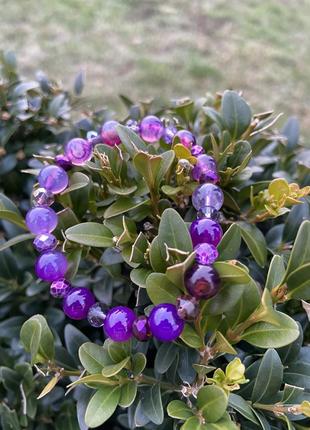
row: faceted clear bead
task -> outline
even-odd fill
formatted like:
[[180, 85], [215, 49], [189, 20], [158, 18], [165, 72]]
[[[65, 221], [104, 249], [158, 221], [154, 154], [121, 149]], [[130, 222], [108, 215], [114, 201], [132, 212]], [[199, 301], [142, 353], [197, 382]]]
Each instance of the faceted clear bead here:
[[34, 206], [51, 206], [54, 202], [54, 194], [50, 191], [49, 191], [44, 188], [41, 187], [36, 189], [32, 192], [32, 202]]
[[109, 309], [108, 306], [102, 303], [97, 302], [91, 306], [88, 311], [87, 318], [88, 321], [91, 326], [97, 328], [102, 327], [106, 318]]
[[215, 185], [210, 183], [206, 183], [201, 185], [197, 187], [193, 193], [192, 198], [192, 203], [196, 210], [199, 210], [207, 206], [210, 206], [218, 210], [222, 207], [224, 200], [224, 196], [222, 191], [219, 187]]
[[220, 217], [220, 213], [214, 208], [210, 206], [204, 206], [206, 207], [202, 207], [197, 213], [197, 217], [200, 218], [206, 218], [211, 219], [215, 221], [219, 221]]
[[176, 306], [178, 315], [181, 319], [186, 320], [192, 320], [196, 318], [198, 316], [199, 312], [199, 305], [195, 297], [193, 297], [189, 295], [183, 295], [177, 298]]

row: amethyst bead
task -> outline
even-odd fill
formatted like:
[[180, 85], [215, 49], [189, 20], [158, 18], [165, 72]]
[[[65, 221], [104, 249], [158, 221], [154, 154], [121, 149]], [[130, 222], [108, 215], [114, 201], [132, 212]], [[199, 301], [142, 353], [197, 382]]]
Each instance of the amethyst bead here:
[[72, 165], [70, 161], [65, 155], [61, 154], [60, 154], [56, 156], [55, 159], [56, 164], [61, 167], [66, 171], [70, 170], [72, 167]]
[[87, 316], [87, 319], [89, 323], [92, 327], [98, 328], [103, 326], [108, 312], [108, 306], [102, 303], [96, 302], [89, 308]]
[[215, 209], [209, 206], [204, 206], [206, 207], [203, 207], [198, 211], [197, 216], [199, 218], [207, 218], [211, 219], [215, 221], [219, 221], [220, 217], [220, 213]]
[[113, 147], [114, 146], [121, 144], [121, 140], [116, 130], [116, 127], [120, 124], [116, 121], [112, 120], [104, 123], [101, 130], [101, 138], [102, 136], [103, 143]]
[[64, 297], [63, 306], [63, 310], [66, 315], [70, 318], [76, 320], [81, 320], [86, 318], [89, 310], [91, 306], [95, 303], [95, 298], [92, 292], [88, 288], [82, 287], [77, 287], [71, 289], [68, 294]]
[[156, 142], [160, 140], [164, 133], [164, 128], [163, 124], [159, 118], [155, 116], [151, 115], [150, 115], [143, 118], [140, 124], [140, 134], [141, 138], [147, 142], [152, 143]]
[[193, 222], [190, 226], [190, 233], [193, 245], [195, 247], [200, 244], [205, 243], [215, 246], [217, 246], [221, 239], [223, 234], [221, 226], [216, 222], [210, 219], [202, 218], [203, 219], [198, 219]]
[[197, 157], [205, 152], [203, 147], [199, 145], [195, 144], [197, 145], [193, 145], [191, 149], [191, 154], [196, 157]]
[[67, 173], [63, 168], [56, 165], [50, 165], [43, 168], [40, 172], [38, 176], [38, 181], [40, 186], [55, 194], [61, 193], [63, 191], [67, 188], [69, 179]]
[[55, 281], [59, 279], [64, 277], [68, 267], [67, 257], [62, 253], [58, 251], [48, 251], [39, 256], [36, 261], [35, 265], [35, 269], [36, 275], [40, 278], [45, 281]]
[[206, 243], [202, 243], [198, 245], [193, 249], [196, 251], [196, 255], [195, 259], [198, 264], [205, 265], [209, 265], [214, 263], [218, 257], [218, 253], [217, 249], [214, 245]]
[[177, 310], [175, 305], [166, 303], [157, 305], [153, 308], [150, 314], [149, 319], [149, 323], [151, 332], [154, 337], [163, 342], [173, 341], [179, 337], [183, 330], [184, 326], [184, 322], [178, 315]]
[[51, 233], [55, 229], [57, 225], [58, 219], [57, 215], [54, 210], [48, 207], [35, 207], [28, 212], [26, 216], [26, 224], [29, 230], [34, 234]]
[[116, 342], [123, 342], [127, 341], [131, 338], [133, 334], [132, 330], [134, 321], [135, 321], [136, 317], [135, 313], [130, 308], [123, 306], [118, 306], [113, 308], [109, 311], [105, 320], [104, 327], [105, 332], [107, 336]]
[[65, 147], [65, 154], [71, 163], [78, 166], [83, 165], [92, 158], [93, 148], [92, 143], [84, 139], [80, 138], [74, 138], [67, 143]]
[[63, 279], [57, 279], [59, 280], [53, 282], [50, 286], [50, 294], [55, 298], [63, 298], [68, 294], [72, 287], [71, 286], [70, 281], [69, 283], [66, 279], [62, 278]]
[[140, 341], [146, 341], [151, 337], [151, 333], [148, 321], [148, 318], [145, 316], [141, 316], [137, 317], [133, 324], [132, 329], [134, 337]]
[[53, 250], [56, 248], [57, 244], [57, 238], [52, 234], [48, 233], [44, 233], [37, 236], [36, 237], [33, 242], [33, 245], [36, 250], [41, 253], [49, 250]]
[[218, 174], [215, 160], [211, 157], [205, 154], [198, 155], [197, 162], [192, 171], [192, 175], [193, 179], [201, 183], [208, 182], [214, 183], [218, 183], [220, 179]]
[[171, 144], [173, 140], [173, 139], [177, 132], [177, 128], [176, 127], [171, 125], [172, 126], [169, 126], [165, 127], [163, 137], [164, 141], [168, 144]]
[[219, 290], [220, 284], [220, 279], [218, 274], [213, 267], [195, 264], [185, 273], [185, 285], [187, 290], [191, 295], [197, 299], [208, 299], [216, 295]]
[[177, 298], [176, 306], [178, 315], [181, 319], [186, 320], [192, 320], [196, 318], [198, 316], [199, 312], [199, 305], [195, 297], [193, 297], [188, 295], [184, 295]]
[[52, 192], [47, 190], [44, 188], [38, 188], [33, 191], [32, 196], [32, 202], [34, 206], [51, 206], [54, 202], [54, 196]]
[[127, 119], [126, 126], [134, 132], [138, 134], [140, 129], [140, 127], [138, 121], [130, 119], [128, 121]]
[[196, 140], [195, 137], [190, 131], [186, 130], [180, 130], [176, 133], [175, 137], [178, 137], [179, 140], [182, 145], [189, 149], [191, 149], [192, 146], [196, 144]]
[[222, 207], [224, 200], [224, 196], [222, 191], [219, 187], [215, 185], [210, 183], [205, 184], [201, 185], [196, 188], [192, 195], [192, 203], [196, 210], [199, 210], [204, 207], [210, 206], [218, 210]]

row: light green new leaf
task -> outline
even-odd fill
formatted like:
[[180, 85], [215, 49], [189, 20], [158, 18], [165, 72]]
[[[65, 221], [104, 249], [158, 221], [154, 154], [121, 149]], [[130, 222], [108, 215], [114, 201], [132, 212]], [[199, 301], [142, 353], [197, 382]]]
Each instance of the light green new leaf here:
[[102, 387], [93, 395], [88, 404], [85, 415], [85, 422], [88, 427], [93, 428], [101, 425], [111, 417], [116, 409], [120, 398], [121, 392], [121, 387]]

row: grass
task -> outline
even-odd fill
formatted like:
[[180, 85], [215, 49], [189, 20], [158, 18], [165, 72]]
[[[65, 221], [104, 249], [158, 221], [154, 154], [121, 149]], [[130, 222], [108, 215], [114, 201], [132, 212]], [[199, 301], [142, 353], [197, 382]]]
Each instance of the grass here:
[[16, 0], [12, 2], [0, 0], [1, 12], [0, 45], [2, 49], [12, 49], [16, 51], [22, 71], [29, 79], [39, 68], [69, 86], [80, 69], [85, 70], [88, 79], [85, 93], [91, 101], [101, 105], [106, 104], [116, 107], [116, 94], [123, 93], [135, 99], [143, 99], [155, 96], [164, 99], [172, 97], [197, 96], [206, 92], [233, 88], [241, 90], [256, 110], [267, 110], [271, 108], [289, 115], [296, 115], [301, 119], [304, 135], [310, 135], [307, 129], [310, 121], [310, 0], [232, 0], [228, 1], [218, 0], [143, 0]]

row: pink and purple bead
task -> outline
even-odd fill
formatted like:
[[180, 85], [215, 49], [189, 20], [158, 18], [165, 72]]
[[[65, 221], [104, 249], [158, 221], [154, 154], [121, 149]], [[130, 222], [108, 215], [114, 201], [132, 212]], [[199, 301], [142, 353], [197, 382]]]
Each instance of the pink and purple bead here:
[[56, 165], [50, 165], [41, 169], [41, 170], [38, 176], [38, 181], [41, 187], [55, 194], [61, 193], [63, 191], [67, 188], [69, 180], [66, 172], [63, 168]]
[[218, 274], [215, 269], [211, 266], [200, 265], [195, 263], [185, 274], [185, 284], [186, 288], [190, 295], [191, 295], [197, 299], [208, 299], [214, 296], [218, 293], [220, 286], [220, 279]]
[[176, 340], [180, 335], [184, 328], [184, 322], [179, 316], [175, 305], [167, 303], [163, 303], [156, 306], [152, 309], [149, 318], [149, 322], [150, 330], [153, 336], [159, 340], [163, 342], [167, 342]]
[[77, 287], [71, 289], [68, 294], [64, 297], [63, 306], [63, 310], [66, 315], [70, 318], [76, 320], [81, 320], [86, 318], [90, 308], [95, 302], [95, 298], [92, 292], [88, 288], [82, 287]]
[[189, 149], [191, 149], [192, 146], [196, 144], [196, 139], [195, 137], [190, 131], [186, 130], [180, 130], [176, 133], [175, 138], [178, 138], [179, 142], [184, 146]]
[[70, 282], [63, 278], [62, 278], [52, 282], [52, 284], [50, 286], [50, 293], [52, 297], [57, 298], [63, 298], [68, 294], [72, 287], [70, 283]]
[[220, 210], [223, 204], [224, 200], [224, 196], [222, 190], [216, 185], [209, 183], [205, 183], [205, 184], [198, 186], [193, 193], [192, 198], [192, 203], [196, 210], [200, 210], [202, 208], [207, 206], [212, 207], [217, 210]]
[[92, 327], [98, 328], [103, 326], [108, 312], [108, 306], [102, 303], [98, 302], [96, 302], [89, 308], [87, 316], [87, 319], [89, 323]]
[[193, 145], [191, 149], [191, 154], [196, 157], [197, 157], [205, 152], [203, 147], [199, 145], [195, 144], [197, 145]]
[[92, 158], [93, 146], [91, 142], [81, 138], [74, 138], [67, 143], [65, 147], [65, 155], [72, 164], [78, 166], [84, 165], [88, 161]]
[[32, 202], [34, 206], [51, 206], [54, 202], [54, 195], [52, 192], [40, 187], [40, 188], [35, 189], [32, 193]]
[[121, 144], [121, 140], [117, 132], [116, 128], [119, 124], [117, 121], [111, 120], [104, 123], [101, 130], [101, 137], [103, 141], [104, 144], [108, 145], [113, 147], [114, 146]]
[[35, 271], [37, 276], [43, 280], [51, 282], [65, 277], [66, 272], [68, 268], [68, 264], [66, 256], [62, 253], [58, 251], [49, 251], [40, 255], [37, 259], [35, 265]]
[[55, 161], [58, 166], [62, 168], [66, 171], [70, 170], [72, 168], [72, 164], [68, 158], [64, 154], [60, 154], [55, 157]]
[[111, 339], [116, 342], [125, 342], [129, 340], [133, 335], [133, 324], [136, 318], [136, 316], [132, 309], [124, 306], [118, 306], [111, 309], [108, 313], [105, 320], [104, 325], [104, 330], [107, 336]]
[[200, 244], [205, 243], [215, 246], [217, 246], [220, 241], [222, 237], [223, 233], [221, 226], [217, 222], [207, 218], [201, 218], [203, 219], [198, 219], [193, 222], [190, 227], [190, 233], [193, 245], [195, 247]]
[[163, 136], [164, 134], [164, 126], [161, 120], [157, 117], [153, 115], [150, 115], [143, 118], [140, 124], [140, 134], [141, 138], [147, 142], [152, 143], [159, 141]]
[[146, 341], [151, 337], [151, 333], [149, 325], [148, 318], [145, 316], [140, 316], [138, 317], [137, 317], [133, 324], [132, 329], [133, 334], [136, 339], [140, 341]]
[[32, 209], [27, 213], [26, 218], [26, 224], [29, 230], [34, 234], [39, 234], [50, 233], [56, 228], [58, 221], [57, 215], [54, 210], [48, 207], [39, 207], [39, 206]]
[[33, 245], [36, 250], [40, 253], [42, 253], [50, 250], [54, 250], [57, 246], [57, 238], [52, 234], [48, 233], [44, 233], [36, 236], [33, 242]]
[[195, 260], [198, 264], [203, 265], [210, 265], [214, 263], [218, 257], [219, 254], [217, 249], [214, 245], [207, 243], [202, 243], [198, 245], [197, 244], [194, 249], [196, 253]]

